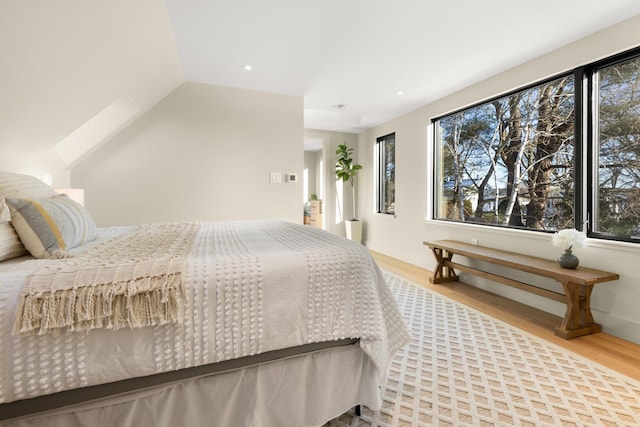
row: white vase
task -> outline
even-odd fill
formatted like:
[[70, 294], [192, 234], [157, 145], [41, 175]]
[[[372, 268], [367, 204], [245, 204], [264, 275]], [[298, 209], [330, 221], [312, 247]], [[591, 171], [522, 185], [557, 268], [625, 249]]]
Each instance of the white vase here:
[[351, 240], [360, 243], [362, 242], [362, 221], [356, 220], [345, 220], [346, 233], [346, 237]]

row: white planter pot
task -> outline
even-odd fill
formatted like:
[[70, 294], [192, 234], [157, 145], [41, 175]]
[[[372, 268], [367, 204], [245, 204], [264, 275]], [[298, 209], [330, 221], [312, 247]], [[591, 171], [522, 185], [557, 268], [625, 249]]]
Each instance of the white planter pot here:
[[351, 240], [360, 243], [362, 242], [362, 226], [363, 222], [358, 220], [345, 220], [346, 233], [346, 237]]

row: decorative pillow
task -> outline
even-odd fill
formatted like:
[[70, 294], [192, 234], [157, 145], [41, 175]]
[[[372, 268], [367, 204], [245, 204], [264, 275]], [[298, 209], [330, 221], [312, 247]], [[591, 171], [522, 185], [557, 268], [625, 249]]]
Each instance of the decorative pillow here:
[[59, 258], [67, 255], [67, 251], [95, 239], [96, 229], [94, 221], [88, 211], [82, 206], [64, 195], [54, 197], [39, 199], [7, 198], [6, 202], [11, 212], [11, 222], [26, 249], [36, 258]]
[[13, 227], [9, 222], [11, 218], [9, 209], [4, 200], [7, 197], [21, 197], [42, 198], [55, 196], [57, 194], [54, 189], [35, 177], [11, 172], [0, 171], [0, 262], [6, 260], [19, 256], [28, 254]]

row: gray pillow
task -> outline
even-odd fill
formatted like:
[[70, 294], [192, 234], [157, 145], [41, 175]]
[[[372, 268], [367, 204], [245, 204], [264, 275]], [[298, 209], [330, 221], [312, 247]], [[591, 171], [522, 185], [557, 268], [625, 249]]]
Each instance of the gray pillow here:
[[26, 249], [36, 258], [59, 258], [67, 256], [67, 251], [73, 248], [94, 240], [96, 233], [96, 227], [94, 221], [88, 211], [83, 206], [63, 195], [40, 199], [14, 198], [7, 198], [6, 202], [11, 212], [11, 222]]

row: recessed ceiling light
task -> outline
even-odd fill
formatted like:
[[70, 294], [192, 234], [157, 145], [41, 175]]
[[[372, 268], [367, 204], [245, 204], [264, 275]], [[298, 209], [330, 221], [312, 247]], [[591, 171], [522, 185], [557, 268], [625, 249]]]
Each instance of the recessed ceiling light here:
[[399, 95], [403, 95], [405, 93], [403, 91], [399, 91], [395, 94]]
[[244, 70], [250, 71], [251, 69], [252, 71], [252, 66], [248, 64], [246, 65], [244, 65]]

